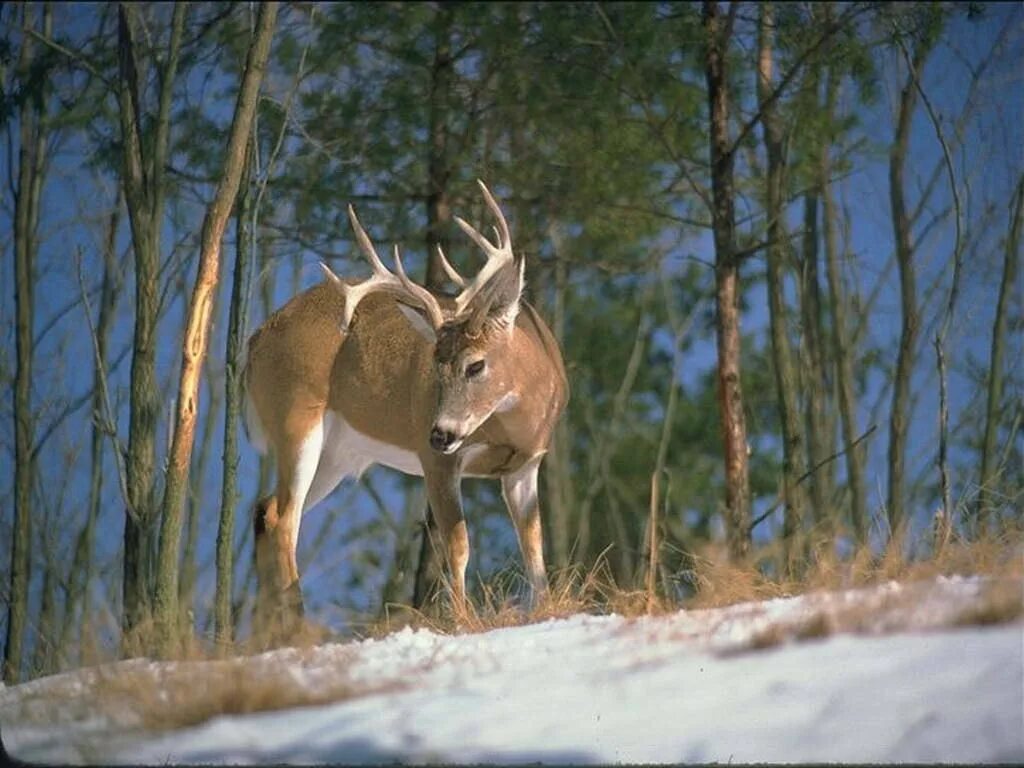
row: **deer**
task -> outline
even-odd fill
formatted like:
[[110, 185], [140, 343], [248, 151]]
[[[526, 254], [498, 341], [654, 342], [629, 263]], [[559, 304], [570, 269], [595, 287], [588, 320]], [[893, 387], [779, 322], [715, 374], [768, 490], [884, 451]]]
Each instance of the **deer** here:
[[325, 280], [293, 298], [270, 316], [249, 338], [244, 372], [246, 429], [255, 448], [274, 457], [277, 472], [275, 492], [257, 501], [253, 514], [257, 584], [256, 627], [295, 627], [304, 614], [296, 557], [300, 519], [346, 478], [356, 478], [375, 463], [424, 479], [428, 503], [434, 514], [449, 581], [451, 606], [458, 612], [467, 609], [465, 576], [470, 550], [460, 488], [462, 477], [497, 478], [517, 535], [533, 606], [547, 594], [537, 474], [570, 395], [561, 351], [551, 331], [534, 308], [523, 299], [525, 258], [513, 252], [510, 228], [497, 201], [482, 181], [477, 182], [494, 220], [491, 241], [457, 215], [454, 222], [483, 252], [487, 260], [472, 280], [466, 280], [437, 248], [440, 265], [459, 291], [455, 296], [432, 292], [408, 278], [396, 243], [393, 272], [385, 267], [350, 204], [347, 212], [358, 245], [373, 271], [365, 281], [343, 280], [321, 262]]

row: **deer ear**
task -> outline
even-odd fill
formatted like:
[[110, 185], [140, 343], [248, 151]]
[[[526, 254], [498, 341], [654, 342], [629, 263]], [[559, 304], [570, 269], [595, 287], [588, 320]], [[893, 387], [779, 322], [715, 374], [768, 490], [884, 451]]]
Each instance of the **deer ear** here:
[[488, 321], [511, 332], [514, 327], [520, 308], [520, 299], [524, 286], [524, 279], [525, 259], [521, 256], [517, 256], [512, 264], [496, 277], [497, 282], [493, 299], [488, 312]]
[[436, 333], [432, 325], [425, 316], [419, 310], [400, 301], [396, 302], [399, 309], [409, 322], [412, 327], [426, 340], [431, 344], [436, 343], [437, 337]]

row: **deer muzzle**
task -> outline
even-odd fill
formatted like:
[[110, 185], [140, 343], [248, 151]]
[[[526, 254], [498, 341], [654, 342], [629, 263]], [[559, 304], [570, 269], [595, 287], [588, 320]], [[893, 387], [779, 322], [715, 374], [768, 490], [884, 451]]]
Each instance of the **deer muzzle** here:
[[431, 446], [434, 450], [444, 454], [449, 454], [454, 452], [461, 445], [462, 441], [454, 432], [447, 430], [435, 425], [432, 429], [430, 434], [429, 441]]

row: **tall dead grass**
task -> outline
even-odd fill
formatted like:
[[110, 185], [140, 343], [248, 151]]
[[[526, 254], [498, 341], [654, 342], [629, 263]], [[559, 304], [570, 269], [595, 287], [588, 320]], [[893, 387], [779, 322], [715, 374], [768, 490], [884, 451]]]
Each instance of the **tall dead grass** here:
[[215, 717], [324, 705], [401, 688], [405, 683], [397, 681], [369, 684], [351, 679], [344, 657], [311, 661], [312, 656], [301, 651], [286, 658], [254, 657], [184, 663], [155, 663], [142, 659], [84, 669], [70, 676], [36, 681], [21, 695], [8, 715], [22, 722], [59, 723], [91, 720], [102, 716], [115, 727], [163, 731], [198, 725]]
[[779, 568], [781, 545], [773, 544], [763, 548], [746, 562], [738, 564], [730, 562], [724, 547], [708, 545], [692, 557], [693, 567], [689, 575], [696, 593], [679, 607], [709, 608], [812, 592], [864, 587], [893, 581], [912, 582], [954, 575], [981, 575], [1010, 580], [1024, 578], [1024, 538], [1019, 531], [1010, 530], [972, 540], [953, 535], [940, 550], [925, 557], [907, 557], [906, 535], [895, 535], [881, 552], [876, 552], [866, 545], [858, 547], [849, 557], [840, 558], [831, 543], [821, 544], [805, 543], [806, 557], [795, 571]]
[[369, 685], [352, 681], [341, 668], [324, 675], [314, 684], [296, 677], [289, 663], [254, 664], [248, 659], [239, 658], [223, 661], [213, 661], [184, 665], [162, 665], [158, 667], [111, 672], [100, 676], [94, 688], [96, 698], [118, 706], [131, 705], [145, 727], [155, 730], [168, 730], [197, 725], [215, 717], [323, 705], [396, 689], [399, 684]]
[[[471, 605], [460, 615], [447, 611], [419, 612], [406, 605], [390, 605], [383, 618], [364, 627], [363, 635], [379, 638], [404, 627], [423, 628], [442, 634], [476, 633], [570, 616], [578, 613], [601, 614], [613, 613], [627, 617], [662, 614], [674, 610], [714, 608], [800, 594], [866, 587], [894, 581], [908, 583], [955, 575], [985, 575], [993, 578], [993, 584], [1020, 583], [1024, 576], [1024, 538], [1019, 531], [1011, 530], [974, 540], [951, 536], [940, 550], [925, 557], [908, 557], [906, 535], [897, 535], [878, 553], [865, 544], [844, 558], [837, 555], [832, 542], [815, 541], [811, 532], [798, 548], [806, 556], [792, 568], [781, 568], [782, 546], [776, 543], [760, 548], [746, 563], [731, 562], [723, 545], [706, 545], [690, 556], [684, 579], [688, 594], [664, 595], [617, 584], [604, 557], [590, 571], [575, 565], [552, 574], [550, 593], [531, 608], [522, 607], [523, 578], [505, 575], [480, 585]], [[978, 614], [1009, 621], [1016, 617], [1012, 587], [1004, 587], [999, 600], [987, 597], [979, 602]]]
[[[938, 551], [924, 556], [908, 556], [905, 536], [895, 536], [887, 547], [877, 552], [864, 545], [845, 557], [838, 557], [832, 542], [815, 541], [810, 533], [798, 549], [806, 554], [794, 569], [780, 569], [782, 550], [778, 543], [760, 548], [746, 563], [731, 563], [723, 546], [707, 545], [685, 557], [685, 572], [676, 575], [677, 593], [668, 595], [617, 583], [607, 560], [602, 556], [594, 567], [570, 566], [552, 573], [550, 592], [533, 606], [524, 606], [525, 582], [519, 573], [506, 572], [476, 588], [471, 606], [457, 615], [450, 610], [421, 612], [404, 605], [388, 605], [382, 617], [355, 629], [356, 636], [380, 638], [406, 626], [428, 629], [440, 634], [478, 633], [581, 614], [655, 615], [682, 609], [714, 608], [805, 593], [863, 587], [894, 581], [913, 582], [952, 574], [992, 576], [991, 589], [957, 621], [972, 624], [1016, 620], [1024, 611], [1017, 586], [1024, 580], [1024, 536], [1019, 529], [1008, 529], [971, 541], [954, 535]], [[162, 701], [139, 705], [143, 711], [152, 711], [151, 722], [195, 722], [216, 713], [226, 714], [334, 700], [354, 694], [344, 683], [311, 699], [309, 693], [281, 677], [248, 678], [230, 666], [209, 666], [214, 663], [267, 650], [252, 638], [226, 647], [215, 647], [211, 639], [192, 635], [172, 660], [198, 662], [212, 684], [199, 680], [194, 683], [166, 680], [170, 690]], [[312, 648], [335, 638], [329, 631], [307, 620], [287, 644], [293, 648]], [[113, 646], [105, 655], [92, 652], [87, 663], [97, 664], [118, 659], [118, 649]], [[111, 695], [124, 688], [117, 680], [108, 680]], [[145, 647], [129, 649], [129, 655], [144, 656]], [[175, 701], [180, 691], [179, 714], [166, 701]], [[672, 581], [661, 578], [646, 583]], [[185, 699], [195, 703], [184, 707]]]
[[380, 638], [405, 627], [425, 628], [440, 634], [470, 634], [564, 618], [577, 614], [597, 614], [614, 613], [629, 617], [671, 610], [674, 606], [660, 597], [650, 595], [645, 590], [622, 587], [617, 584], [606, 561], [602, 557], [594, 568], [587, 569], [577, 564], [560, 569], [551, 575], [548, 593], [531, 606], [524, 606], [525, 582], [520, 575], [506, 573], [488, 582], [479, 584], [471, 602], [464, 611], [419, 611], [405, 604], [388, 605], [382, 618], [365, 626], [363, 634], [369, 637]]

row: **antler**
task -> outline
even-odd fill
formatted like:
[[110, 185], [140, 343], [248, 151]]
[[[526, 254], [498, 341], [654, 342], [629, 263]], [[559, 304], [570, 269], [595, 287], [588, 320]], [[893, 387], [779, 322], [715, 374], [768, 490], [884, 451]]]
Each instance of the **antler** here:
[[394, 259], [399, 280], [404, 290], [422, 306], [435, 330], [439, 329], [444, 322], [444, 314], [437, 299], [425, 288], [415, 283], [408, 278], [401, 260], [398, 245], [394, 244]]
[[373, 275], [364, 282], [353, 285], [346, 284], [322, 262], [321, 267], [327, 276], [341, 291], [345, 297], [345, 306], [342, 321], [342, 329], [347, 332], [358, 304], [369, 294], [376, 291], [387, 291], [422, 307], [435, 328], [439, 328], [444, 322], [443, 313], [437, 301], [428, 291], [409, 280], [402, 265], [397, 245], [393, 248], [398, 276], [389, 271], [380, 260], [370, 239], [358, 220], [353, 207], [349, 204], [348, 213], [358, 244], [370, 263]]
[[[491, 242], [459, 216], [454, 217], [457, 224], [487, 255], [487, 263], [469, 283], [453, 268], [439, 245], [436, 251], [445, 274], [462, 290], [455, 300], [454, 310], [447, 313], [449, 319], [462, 318], [471, 314], [479, 320], [486, 314], [495, 294], [494, 278], [506, 267], [513, 264], [514, 260], [509, 226], [497, 202], [484, 183], [477, 180], [489, 208], [497, 220], [497, 227], [491, 227], [497, 244]], [[320, 267], [345, 296], [345, 304], [342, 327], [347, 332], [357, 307], [364, 297], [376, 291], [385, 291], [421, 308], [436, 331], [444, 324], [446, 315], [436, 297], [428, 290], [412, 281], [405, 272], [397, 245], [394, 246], [395, 274], [384, 266], [367, 234], [358, 220], [353, 207], [349, 204], [348, 213], [358, 244], [370, 263], [373, 273], [366, 281], [353, 285], [346, 284], [323, 262]]]
[[463, 290], [455, 300], [456, 316], [462, 315], [484, 287], [491, 281], [498, 272], [513, 261], [513, 254], [509, 226], [499, 206], [483, 181], [477, 180], [489, 208], [497, 220], [499, 227], [493, 228], [497, 239], [497, 245], [493, 244], [459, 216], [454, 217], [457, 224], [487, 255], [487, 262], [477, 275]]
[[459, 288], [466, 288], [467, 282], [454, 268], [447, 259], [440, 245], [435, 246], [437, 255], [443, 270], [451, 281], [456, 284]]

